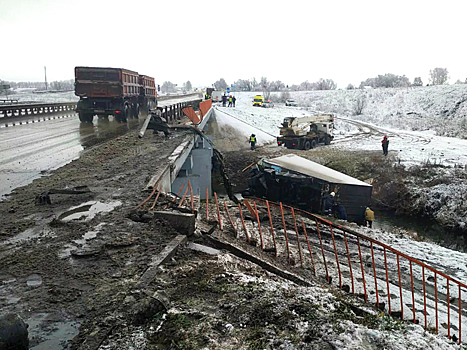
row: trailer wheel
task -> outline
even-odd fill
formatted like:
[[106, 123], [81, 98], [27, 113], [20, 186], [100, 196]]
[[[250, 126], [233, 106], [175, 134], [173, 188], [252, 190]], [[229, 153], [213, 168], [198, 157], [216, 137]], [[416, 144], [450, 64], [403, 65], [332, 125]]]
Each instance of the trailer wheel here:
[[93, 114], [89, 113], [79, 112], [79, 118], [82, 123], [92, 123], [93, 121]]
[[307, 140], [304, 145], [304, 149], [306, 150], [310, 150], [308, 149], [312, 148], [312, 145], [309, 140]]
[[313, 140], [311, 142], [311, 148], [315, 149], [314, 148], [316, 147], [316, 142], [317, 141]]
[[129, 104], [125, 104], [124, 107], [124, 115], [118, 119], [116, 119], [120, 122], [125, 122], [130, 118], [132, 113], [131, 112], [131, 108]]
[[139, 116], [140, 108], [139, 110], [139, 106], [140, 105], [136, 104], [135, 105], [133, 108], [133, 117], [137, 119]]

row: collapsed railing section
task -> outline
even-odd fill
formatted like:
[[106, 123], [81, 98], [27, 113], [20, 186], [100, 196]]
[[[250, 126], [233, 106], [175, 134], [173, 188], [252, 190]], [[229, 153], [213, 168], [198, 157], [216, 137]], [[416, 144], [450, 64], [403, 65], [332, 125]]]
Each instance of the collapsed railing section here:
[[[170, 205], [173, 207], [179, 208], [188, 206], [193, 214], [195, 211], [195, 199], [192, 186], [190, 180], [188, 180], [186, 185], [182, 184], [177, 194], [172, 198], [171, 202], [165, 205], [164, 209], [167, 209]], [[139, 204], [135, 209], [144, 209], [147, 203], [152, 203], [148, 210], [152, 211], [156, 209], [157, 203], [162, 191], [162, 186], [157, 182], [154, 186], [153, 190], [148, 197]], [[183, 195], [181, 197], [182, 191]], [[155, 198], [152, 200], [153, 196]]]
[[[243, 205], [231, 206], [225, 202], [220, 204], [215, 192], [215, 217], [220, 229], [229, 230], [228, 226], [223, 225], [223, 213], [236, 239], [241, 239], [242, 233], [246, 241], [259, 247], [263, 251], [273, 251], [276, 258], [283, 259], [290, 265], [302, 268], [310, 268], [313, 275], [323, 276], [330, 285], [336, 280], [335, 284], [341, 289], [363, 297], [366, 302], [374, 303], [379, 308], [403, 320], [419, 323], [421, 317], [425, 329], [446, 332], [447, 336], [460, 344], [465, 337], [466, 327], [462, 327], [463, 316], [466, 316], [467, 304], [462, 298], [462, 293], [467, 293], [467, 286], [456, 279], [382, 242], [331, 222], [311, 213], [278, 203], [272, 203], [263, 199], [244, 200]], [[210, 204], [206, 199], [206, 221], [211, 221], [209, 208]]]

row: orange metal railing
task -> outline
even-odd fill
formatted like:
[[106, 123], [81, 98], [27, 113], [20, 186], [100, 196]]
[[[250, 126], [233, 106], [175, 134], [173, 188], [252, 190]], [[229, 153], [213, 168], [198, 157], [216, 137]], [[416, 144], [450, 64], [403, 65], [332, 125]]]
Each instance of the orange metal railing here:
[[[318, 276], [318, 270], [324, 271], [325, 279], [331, 284], [336, 276], [336, 286], [354, 294], [359, 294], [369, 303], [372, 298], [379, 308], [386, 309], [389, 314], [418, 324], [417, 314], [421, 315], [425, 329], [433, 329], [438, 333], [442, 324], [448, 337], [460, 344], [467, 335], [462, 336], [462, 321], [467, 312], [467, 303], [462, 301], [462, 293], [467, 293], [467, 285], [448, 275], [382, 242], [331, 222], [317, 215], [279, 203], [274, 203], [261, 199], [254, 198], [243, 202], [249, 211], [254, 207], [251, 223], [258, 230], [249, 231], [243, 213], [242, 205], [238, 204], [238, 214], [247, 242], [251, 241], [255, 235], [259, 236], [262, 251], [268, 245], [273, 244], [276, 258], [284, 257], [290, 265], [305, 267], [310, 266], [313, 275]], [[274, 232], [274, 222], [282, 222], [284, 245], [278, 244]], [[269, 235], [262, 234], [267, 231], [262, 227], [258, 216], [261, 209], [269, 218]], [[237, 237], [239, 233], [234, 220], [226, 210], [230, 223]], [[297, 244], [290, 242], [289, 235], [296, 237]], [[287, 221], [295, 233], [288, 232]], [[442, 277], [444, 287], [442, 291], [439, 281]], [[443, 308], [443, 320], [440, 319], [440, 308]], [[297, 222], [298, 216], [302, 217], [300, 226]], [[302, 249], [308, 250], [308, 254], [303, 254]], [[419, 270], [418, 275], [415, 271], [414, 266]], [[216, 206], [219, 211], [219, 205], [216, 201]], [[388, 259], [390, 253], [393, 260]], [[295, 257], [299, 258], [295, 265]], [[405, 312], [411, 308], [411, 313]], [[386, 298], [387, 304], [382, 299]], [[380, 290], [384, 286], [385, 291]]]

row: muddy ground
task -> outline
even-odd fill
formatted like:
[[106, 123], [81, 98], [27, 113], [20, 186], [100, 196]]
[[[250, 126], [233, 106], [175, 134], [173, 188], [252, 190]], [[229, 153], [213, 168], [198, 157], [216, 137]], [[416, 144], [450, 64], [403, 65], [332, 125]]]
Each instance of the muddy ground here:
[[[170, 140], [148, 134], [139, 140], [135, 131], [88, 150], [77, 160], [25, 187], [17, 189], [0, 206], [1, 223], [0, 230], [0, 309], [2, 314], [14, 311], [29, 323], [30, 348], [117, 349], [338, 349], [337, 335], [348, 331], [348, 322], [370, 329], [393, 331], [402, 328], [400, 323], [382, 315], [375, 309], [361, 306], [360, 299], [341, 294], [311, 277], [309, 271], [300, 272], [310, 286], [302, 286], [270, 273], [250, 262], [227, 253], [195, 246], [182, 246], [170, 261], [160, 266], [156, 277], [146, 288], [140, 288], [138, 281], [155, 256], [179, 233], [166, 222], [154, 218], [152, 214], [134, 210], [149, 194], [143, 191], [149, 179], [159, 172], [163, 158], [177, 146], [185, 134], [175, 133]], [[224, 153], [228, 171], [237, 191], [245, 187], [245, 167], [264, 156], [278, 155], [286, 150], [265, 146], [254, 151], [243, 150]], [[328, 159], [337, 169], [350, 158], [363, 159], [361, 163], [353, 164], [349, 174], [363, 179], [376, 176], [368, 171], [368, 164], [377, 161], [385, 170], [391, 161], [371, 154], [365, 157], [351, 153], [334, 155], [324, 147], [314, 150], [314, 159]], [[63, 214], [73, 207], [94, 202], [105, 203], [108, 207], [92, 218], [78, 215], [68, 222]], [[50, 194], [51, 204], [38, 204], [35, 198], [51, 189], [73, 188], [77, 186], [88, 186], [91, 192], [77, 195]], [[206, 237], [206, 229], [199, 228], [190, 240], [205, 245], [212, 245]], [[387, 201], [382, 187], [375, 186], [376, 200]], [[379, 338], [369, 348], [393, 348]], [[170, 207], [170, 202], [162, 196], [157, 208]], [[288, 266], [278, 261], [279, 267], [287, 271]]]

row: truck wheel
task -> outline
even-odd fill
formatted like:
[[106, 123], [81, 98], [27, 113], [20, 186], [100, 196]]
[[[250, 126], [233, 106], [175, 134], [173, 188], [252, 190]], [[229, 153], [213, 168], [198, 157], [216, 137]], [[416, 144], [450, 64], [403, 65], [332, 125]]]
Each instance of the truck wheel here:
[[131, 118], [132, 113], [131, 108], [129, 104], [125, 104], [124, 107], [124, 116], [118, 121], [122, 122], [126, 122], [129, 118]]
[[92, 123], [93, 121], [93, 114], [89, 113], [79, 112], [79, 118], [82, 123]]
[[136, 104], [133, 109], [133, 117], [137, 119], [139, 116], [139, 106], [140, 105]]
[[325, 138], [325, 142], [324, 140], [325, 144], [325, 145], [329, 145], [331, 143], [331, 139], [329, 135], [326, 135]]
[[309, 140], [307, 140], [304, 145], [304, 149], [306, 150], [310, 150], [308, 149], [312, 148], [312, 145]]
[[313, 140], [311, 142], [311, 148], [315, 149], [314, 148], [316, 147], [316, 142], [317, 141]]

